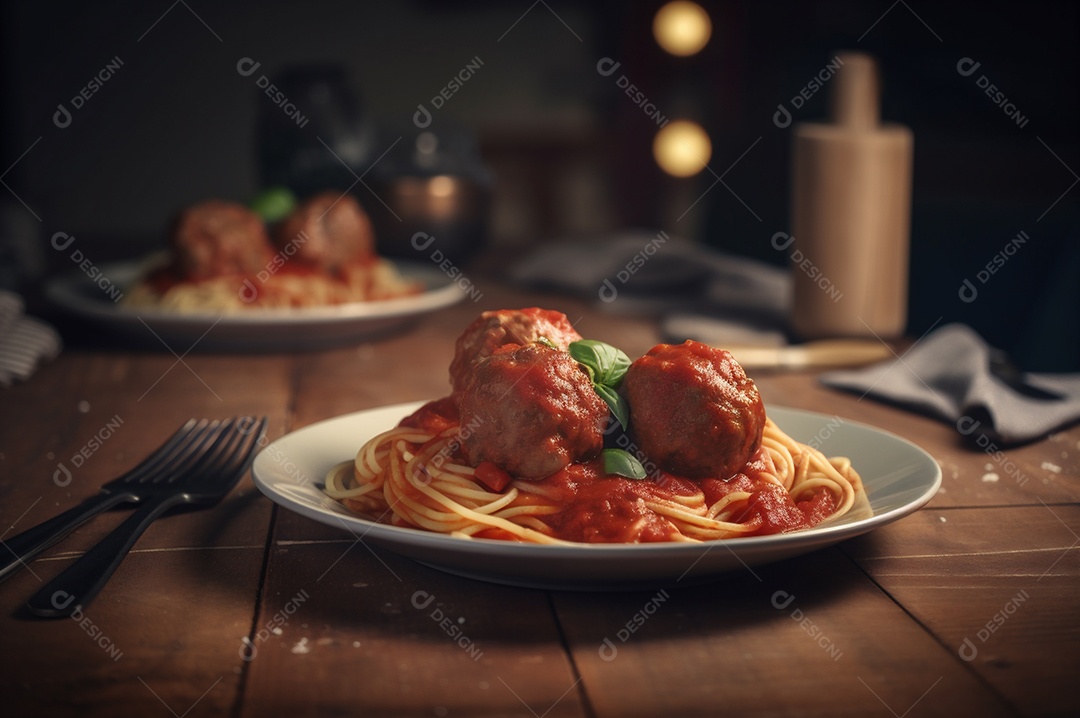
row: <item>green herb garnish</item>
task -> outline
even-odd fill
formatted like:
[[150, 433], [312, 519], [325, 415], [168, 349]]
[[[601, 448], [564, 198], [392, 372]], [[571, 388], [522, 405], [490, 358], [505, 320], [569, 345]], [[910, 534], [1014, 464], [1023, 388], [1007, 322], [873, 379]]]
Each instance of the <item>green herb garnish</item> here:
[[288, 216], [297, 207], [297, 200], [294, 194], [288, 189], [284, 187], [273, 187], [262, 192], [250, 202], [250, 207], [267, 223], [273, 223], [281, 220]]
[[627, 429], [629, 424], [629, 407], [625, 399], [614, 389], [602, 384], [598, 384], [594, 383], [593, 386], [598, 395], [607, 403], [612, 414], [624, 429]]
[[640, 461], [632, 455], [622, 449], [606, 449], [601, 452], [605, 474], [610, 475], [616, 475], [631, 479], [640, 480], [646, 478], [647, 473]]
[[595, 340], [579, 340], [569, 344], [568, 350], [570, 354], [587, 372], [593, 384], [594, 390], [607, 404], [612, 414], [619, 422], [624, 430], [629, 428], [629, 408], [625, 400], [617, 391], [631, 363], [627, 355], [619, 349], [603, 342]]
[[594, 382], [613, 388], [617, 388], [631, 363], [627, 355], [619, 349], [603, 342], [595, 340], [581, 340], [570, 343], [568, 350], [572, 357], [586, 368]]

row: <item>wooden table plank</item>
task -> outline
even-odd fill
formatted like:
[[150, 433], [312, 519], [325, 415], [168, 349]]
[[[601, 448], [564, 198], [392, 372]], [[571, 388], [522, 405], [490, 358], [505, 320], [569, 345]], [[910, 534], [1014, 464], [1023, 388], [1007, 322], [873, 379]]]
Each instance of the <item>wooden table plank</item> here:
[[1080, 584], [1080, 505], [1062, 506], [926, 510], [844, 546], [865, 571], [952, 651], [1026, 715], [1074, 715], [1080, 712], [1080, 698], [1074, 686], [1080, 659], [1080, 612], [1077, 608], [1077, 589]]
[[686, 588], [677, 585], [643, 593], [621, 594], [555, 594], [555, 605], [596, 716], [701, 715], [729, 714], [834, 716], [901, 715], [915, 716], [1008, 715], [997, 696], [972, 675], [965, 665], [941, 646], [835, 548], [749, 571], [737, 572], [712, 585]]
[[236, 699], [243, 661], [238, 649], [251, 627], [251, 610], [257, 593], [263, 549], [204, 549], [171, 551], [137, 551], [128, 557], [102, 596], [77, 619], [42, 620], [9, 615], [39, 584], [25, 571], [0, 584], [4, 649], [0, 654], [0, 695], [5, 715], [91, 718], [95, 716], [184, 714], [192, 708], [190, 715], [224, 715], [230, 712]]
[[580, 716], [584, 714], [571, 666], [562, 648], [547, 598], [543, 592], [482, 583], [445, 574], [382, 551], [371, 552], [363, 542], [341, 540], [323, 543], [285, 541], [274, 543], [256, 629], [250, 639], [257, 650], [250, 663], [242, 715], [355, 715]]

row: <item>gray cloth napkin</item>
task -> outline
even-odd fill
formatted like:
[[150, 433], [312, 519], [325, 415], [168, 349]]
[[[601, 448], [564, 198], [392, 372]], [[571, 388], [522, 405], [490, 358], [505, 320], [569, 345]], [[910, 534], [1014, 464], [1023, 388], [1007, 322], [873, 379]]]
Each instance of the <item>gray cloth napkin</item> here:
[[828, 386], [855, 392], [939, 417], [954, 425], [959, 433], [972, 438], [985, 437], [1003, 444], [1025, 443], [1042, 437], [1056, 429], [1080, 419], [1080, 374], [1035, 374], [1017, 372], [972, 329], [963, 324], [949, 324], [929, 334], [898, 359], [857, 370], [834, 371], [823, 375], [820, 380]]
[[774, 345], [783, 341], [791, 295], [790, 271], [752, 259], [726, 254], [662, 232], [627, 230], [618, 233], [587, 239], [552, 240], [528, 254], [510, 268], [509, 276], [515, 284], [576, 295], [594, 301], [598, 309], [609, 312], [663, 317], [662, 327], [670, 339], [723, 336], [728, 341]]

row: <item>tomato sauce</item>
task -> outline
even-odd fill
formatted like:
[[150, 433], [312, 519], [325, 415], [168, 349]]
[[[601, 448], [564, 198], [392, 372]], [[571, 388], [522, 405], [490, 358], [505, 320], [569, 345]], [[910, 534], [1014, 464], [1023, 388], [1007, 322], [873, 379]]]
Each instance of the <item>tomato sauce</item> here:
[[398, 426], [416, 429], [436, 435], [459, 423], [459, 416], [456, 401], [451, 395], [438, 400], [428, 402], [400, 422]]
[[738, 506], [728, 520], [739, 523], [759, 523], [758, 528], [746, 535], [765, 535], [788, 532], [814, 526], [835, 511], [835, 502], [831, 493], [824, 490], [817, 492], [809, 499], [796, 503], [785, 489], [764, 479], [762, 474], [773, 473], [775, 469], [766, 450], [760, 447], [739, 473], [727, 481], [709, 478], [700, 481], [707, 503], [711, 505], [731, 492], [737, 491], [750, 493], [750, 497]]
[[[796, 504], [786, 490], [761, 478], [761, 466], [750, 462], [743, 472], [727, 481], [716, 479], [692, 480], [663, 473], [657, 478], [636, 480], [604, 475], [600, 459], [574, 464], [562, 471], [539, 482], [549, 492], [554, 489], [555, 499], [564, 510], [543, 518], [558, 539], [588, 543], [628, 543], [670, 541], [677, 536], [677, 529], [670, 520], [647, 507], [647, 501], [696, 496], [704, 492], [706, 505], [711, 505], [730, 492], [743, 491], [750, 493], [749, 499], [736, 504], [735, 513], [726, 520], [757, 526], [745, 536], [777, 534], [811, 527], [831, 515], [836, 508], [832, 494], [825, 490], [815, 493], [811, 499]], [[547, 503], [548, 499], [524, 494], [526, 500]]]
[[[675, 477], [667, 477], [663, 487], [651, 480], [632, 480], [617, 476], [604, 476], [600, 458], [582, 463], [572, 464], [558, 473], [539, 482], [563, 510], [543, 517], [543, 521], [551, 527], [555, 537], [565, 540], [590, 543], [623, 543], [669, 541], [678, 533], [670, 521], [647, 507], [646, 502], [661, 496], [683, 495], [694, 496], [700, 492], [691, 482]], [[551, 499], [522, 492], [523, 503], [531, 502], [548, 504]]]
[[[817, 491], [808, 499], [796, 503], [785, 489], [765, 480], [764, 475], [775, 471], [766, 449], [759, 448], [739, 473], [727, 480], [713, 478], [689, 479], [662, 472], [641, 481], [605, 474], [601, 458], [571, 464], [555, 474], [531, 483], [543, 488], [544, 495], [521, 491], [517, 503], [548, 505], [553, 501], [563, 510], [541, 517], [556, 538], [583, 543], [638, 543], [670, 541], [677, 537], [679, 529], [666, 517], [647, 507], [647, 502], [704, 495], [705, 505], [712, 505], [731, 492], [747, 492], [751, 497], [733, 505], [734, 512], [725, 520], [753, 526], [744, 536], [779, 534], [811, 527], [833, 514], [836, 508], [834, 496], [826, 490]], [[460, 422], [455, 399], [451, 396], [427, 403], [401, 421], [399, 425], [437, 434]], [[501, 529], [490, 528], [477, 533], [477, 537], [507, 540], [519, 540]]]

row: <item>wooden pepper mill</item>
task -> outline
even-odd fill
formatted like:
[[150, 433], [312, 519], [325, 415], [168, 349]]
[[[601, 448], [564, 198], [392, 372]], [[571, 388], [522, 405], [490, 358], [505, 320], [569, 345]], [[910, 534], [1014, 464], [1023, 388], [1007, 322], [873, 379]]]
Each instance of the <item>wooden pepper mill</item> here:
[[839, 53], [841, 64], [830, 84], [830, 123], [800, 123], [794, 133], [792, 207], [794, 294], [792, 329], [803, 338], [864, 336], [897, 337], [905, 330], [907, 304], [913, 137], [908, 127], [879, 123], [880, 82], [875, 60], [864, 53]]

